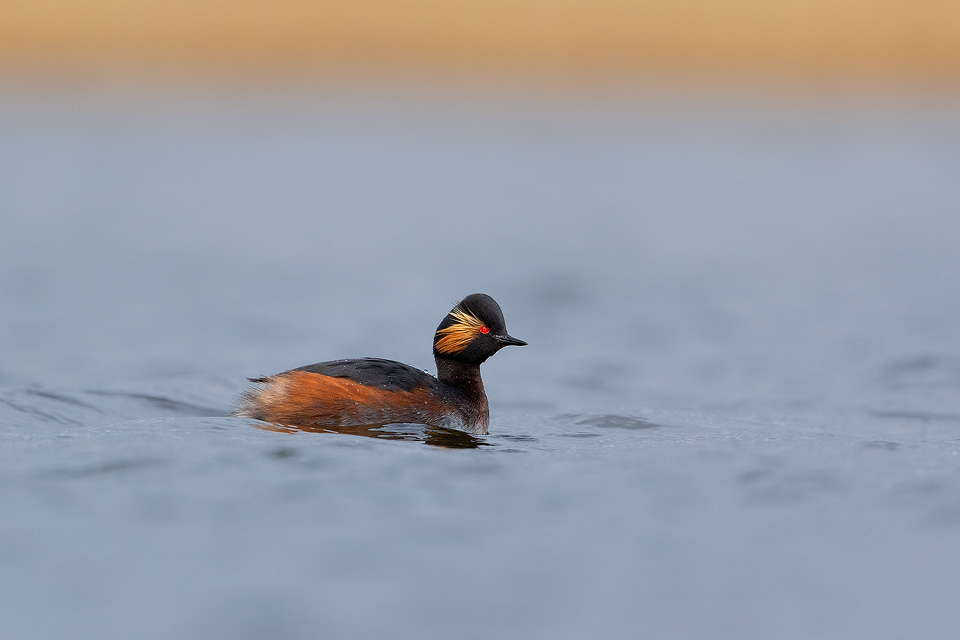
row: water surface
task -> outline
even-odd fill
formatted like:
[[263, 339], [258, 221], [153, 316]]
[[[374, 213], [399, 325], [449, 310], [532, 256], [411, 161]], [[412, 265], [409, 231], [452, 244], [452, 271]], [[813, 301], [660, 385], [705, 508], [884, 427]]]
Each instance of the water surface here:
[[[521, 638], [944, 638], [956, 634], [960, 585], [960, 121], [950, 101], [836, 103], [798, 107], [744, 100], [541, 100], [500, 95], [484, 101], [426, 101], [395, 95], [66, 96], [7, 90], [0, 117], [0, 495], [0, 631], [8, 638], [516, 637]], [[454, 301], [477, 290], [498, 298], [511, 331], [531, 346], [500, 352], [482, 368], [491, 405], [490, 436], [469, 438], [406, 424], [354, 434], [282, 429], [227, 416], [249, 377], [342, 357], [384, 356], [431, 370], [431, 333]]]

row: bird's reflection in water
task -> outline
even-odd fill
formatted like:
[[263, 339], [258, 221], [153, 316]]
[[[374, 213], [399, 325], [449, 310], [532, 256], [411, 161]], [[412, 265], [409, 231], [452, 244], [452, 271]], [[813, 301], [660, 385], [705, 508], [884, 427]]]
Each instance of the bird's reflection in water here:
[[329, 426], [319, 427], [288, 425], [269, 423], [258, 423], [258, 427], [265, 430], [287, 433], [309, 432], [314, 433], [334, 433], [392, 440], [420, 441], [428, 445], [446, 448], [460, 448], [464, 449], [491, 446], [486, 441], [462, 431], [418, 424], [400, 424], [345, 426]]

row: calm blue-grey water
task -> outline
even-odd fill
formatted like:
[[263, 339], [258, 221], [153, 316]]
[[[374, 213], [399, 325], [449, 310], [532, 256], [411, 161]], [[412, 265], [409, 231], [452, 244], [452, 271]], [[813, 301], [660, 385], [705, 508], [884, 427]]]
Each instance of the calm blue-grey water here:
[[[505, 95], [445, 98], [393, 91], [59, 92], [5, 85], [0, 92], [0, 635], [4, 638], [491, 638], [904, 639], [957, 637], [960, 629], [960, 106], [954, 99], [740, 100], [728, 96], [587, 98]], [[511, 333], [531, 346], [503, 351], [483, 366], [492, 415], [490, 436], [464, 443], [410, 425], [372, 436], [268, 431], [252, 421], [226, 417], [249, 377], [339, 357], [381, 356], [431, 369], [431, 333], [454, 301], [476, 290], [499, 299]]]

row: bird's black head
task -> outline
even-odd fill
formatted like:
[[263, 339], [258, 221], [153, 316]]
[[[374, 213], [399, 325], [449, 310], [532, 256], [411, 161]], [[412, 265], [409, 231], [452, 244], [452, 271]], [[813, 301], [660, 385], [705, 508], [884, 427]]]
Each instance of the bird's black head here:
[[478, 293], [469, 295], [456, 305], [438, 326], [434, 340], [434, 356], [469, 364], [479, 365], [503, 347], [511, 345], [523, 346], [528, 343], [508, 335], [502, 312], [496, 301], [488, 295]]

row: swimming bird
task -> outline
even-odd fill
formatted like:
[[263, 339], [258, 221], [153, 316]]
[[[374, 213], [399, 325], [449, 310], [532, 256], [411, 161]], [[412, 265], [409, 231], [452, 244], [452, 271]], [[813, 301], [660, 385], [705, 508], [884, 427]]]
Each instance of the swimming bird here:
[[312, 428], [413, 423], [459, 430], [478, 435], [487, 434], [489, 424], [489, 408], [480, 373], [480, 365], [506, 345], [524, 346], [528, 343], [508, 335], [500, 305], [489, 295], [476, 293], [464, 298], [445, 316], [434, 334], [433, 352], [437, 368], [436, 377], [416, 368], [399, 362], [377, 358], [335, 360], [301, 367], [273, 375], [250, 379], [256, 386], [243, 395], [235, 415], [279, 424]]

